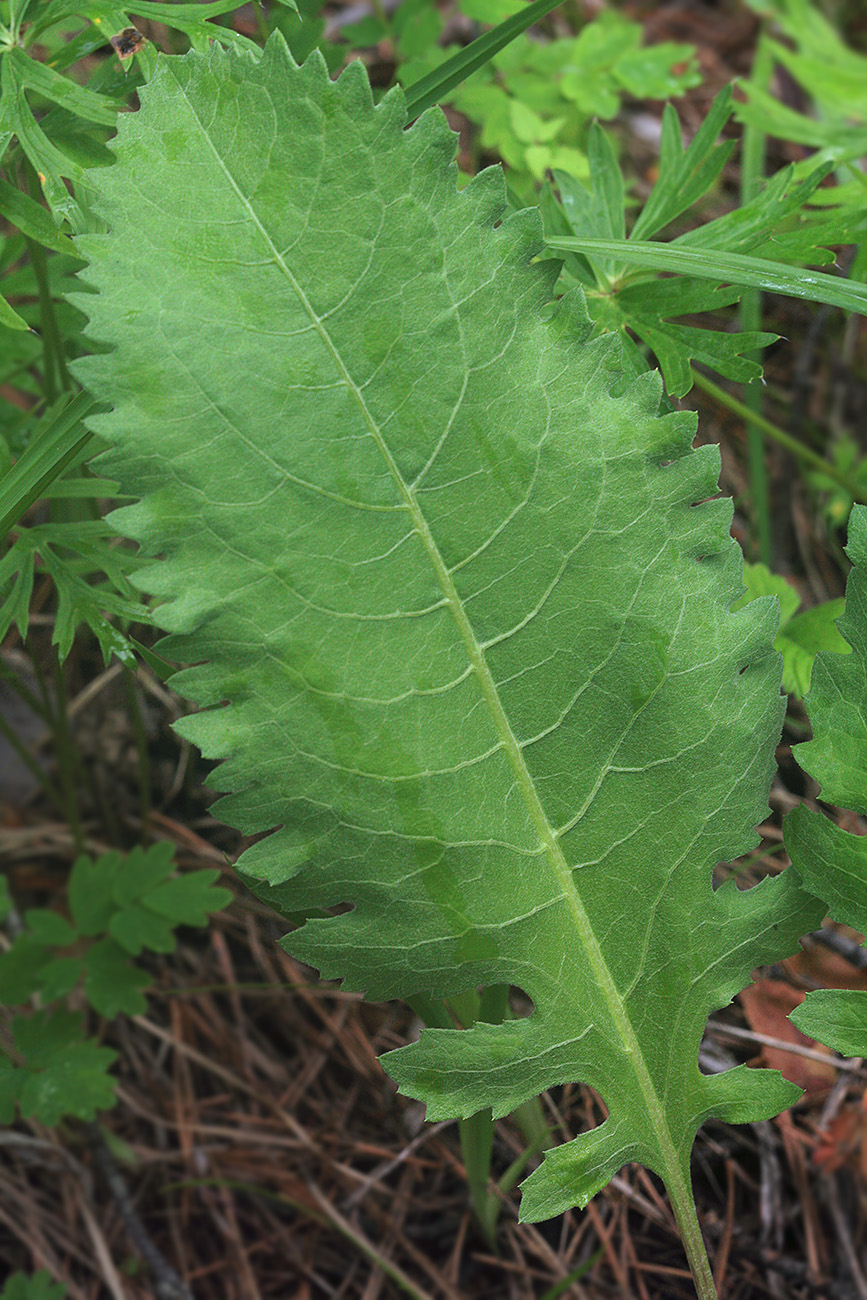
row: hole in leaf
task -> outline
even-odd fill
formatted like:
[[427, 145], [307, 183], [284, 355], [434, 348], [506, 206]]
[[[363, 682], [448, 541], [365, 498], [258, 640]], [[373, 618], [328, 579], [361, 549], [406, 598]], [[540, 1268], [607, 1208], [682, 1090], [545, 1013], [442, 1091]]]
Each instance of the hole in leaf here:
[[458, 1027], [467, 1027], [473, 1023], [499, 1024], [504, 1021], [525, 1018], [531, 1015], [535, 1009], [534, 1001], [520, 988], [504, 985], [495, 985], [452, 997], [447, 1000], [450, 1012]]

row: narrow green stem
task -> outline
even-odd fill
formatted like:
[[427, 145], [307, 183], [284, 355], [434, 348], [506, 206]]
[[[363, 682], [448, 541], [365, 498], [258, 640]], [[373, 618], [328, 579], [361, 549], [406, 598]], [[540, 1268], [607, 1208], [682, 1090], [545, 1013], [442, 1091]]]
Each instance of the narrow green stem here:
[[[763, 434], [758, 420], [761, 416], [762, 401], [761, 380], [757, 380], [743, 386], [743, 397], [745, 409], [751, 413], [746, 419], [747, 460], [752, 520], [756, 536], [759, 561], [772, 568], [772, 548], [770, 495]], [[741, 316], [741, 325], [744, 330], [757, 328], [746, 323], [751, 313]], [[751, 291], [758, 301], [758, 291]]]
[[44, 697], [37, 697], [24, 683], [23, 678], [0, 661], [0, 679], [5, 680], [25, 704], [50, 727], [53, 715], [50, 705], [50, 701], [46, 701]]
[[791, 436], [763, 416], [757, 415], [742, 403], [692, 367], [692, 376], [696, 386], [737, 415], [746, 421], [751, 420], [767, 435], [803, 463], [818, 471], [843, 487], [854, 500], [867, 505], [867, 492], [836, 467], [804, 444]]
[[460, 1141], [470, 1199], [479, 1224], [490, 1247], [496, 1250], [496, 1225], [499, 1214], [499, 1200], [488, 1191], [495, 1125], [490, 1108], [486, 1108], [469, 1117], [458, 1121]]
[[[24, 237], [36, 279], [40, 308], [40, 323], [43, 348], [45, 377], [45, 397], [49, 405], [54, 402], [61, 391], [73, 389], [73, 384], [66, 365], [63, 337], [58, 325], [49, 281], [46, 251], [39, 243], [28, 236]], [[39, 203], [42, 193], [34, 167], [28, 160], [25, 164], [26, 185], [31, 198]]]
[[254, 0], [254, 8], [258, 32], [260, 38], [263, 42], [267, 40], [270, 34], [263, 6], [262, 0]]
[[149, 753], [146, 733], [136, 686], [135, 674], [125, 665], [124, 674], [132, 721], [138, 761], [138, 776], [140, 807], [140, 815], [143, 828], [147, 828], [149, 822], [151, 809], [151, 786]]
[[66, 686], [61, 661], [56, 647], [53, 647], [55, 703], [53, 723], [57, 760], [65, 811], [77, 852], [82, 852], [84, 845], [83, 831], [78, 809], [76, 774], [78, 756], [69, 727], [67, 708]]
[[[744, 405], [752, 413], [746, 422], [748, 466], [753, 523], [757, 539], [759, 560], [772, 568], [772, 544], [770, 499], [763, 433], [756, 417], [761, 417], [763, 400], [761, 380], [743, 386]], [[741, 175], [741, 204], [747, 204], [759, 191], [765, 168], [766, 136], [761, 127], [746, 125], [743, 136]], [[762, 320], [762, 296], [759, 289], [744, 290], [739, 309], [739, 324], [742, 332], [760, 331]], [[774, 62], [763, 33], [758, 42], [751, 72], [751, 83], [764, 89], [769, 82]], [[753, 353], [751, 359], [759, 360]]]
[[63, 817], [66, 813], [66, 807], [64, 801], [46, 773], [25, 744], [20, 738], [14, 728], [10, 726], [4, 717], [0, 713], [0, 733], [14, 751], [20, 760], [39, 784], [43, 791], [57, 810]]
[[[490, 1247], [496, 1251], [496, 1228], [500, 1210], [499, 1197], [489, 1190], [495, 1123], [490, 1108], [485, 1108], [468, 1117], [458, 1119], [458, 1129], [470, 1200], [478, 1222]], [[509, 985], [502, 984], [485, 987], [480, 996], [474, 989], [453, 997], [446, 1002], [424, 996], [416, 996], [409, 1001], [413, 1009], [427, 1025], [452, 1029], [456, 1020], [466, 1028], [478, 1021], [491, 1024], [501, 1024], [508, 1013]]]
[[700, 1227], [689, 1177], [679, 1174], [674, 1182], [666, 1182], [666, 1187], [692, 1275], [698, 1300], [718, 1300], [718, 1294]]
[[62, 353], [62, 344], [56, 321], [47, 270], [47, 260], [44, 249], [34, 240], [25, 235], [24, 240], [29, 254], [36, 282], [40, 308], [40, 328], [43, 351], [44, 395], [49, 406], [55, 402], [61, 390], [68, 386], [68, 375]]
[[382, 0], [371, 0], [371, 6], [376, 16], [385, 28], [387, 33], [391, 36], [391, 22], [388, 13]]

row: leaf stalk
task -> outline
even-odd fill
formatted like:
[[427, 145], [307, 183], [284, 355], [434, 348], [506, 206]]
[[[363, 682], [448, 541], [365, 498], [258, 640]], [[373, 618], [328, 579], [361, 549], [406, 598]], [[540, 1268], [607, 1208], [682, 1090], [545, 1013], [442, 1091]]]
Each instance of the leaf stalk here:
[[665, 1182], [673, 1213], [679, 1230], [695, 1286], [698, 1300], [718, 1300], [718, 1295], [697, 1215], [694, 1198], [687, 1178], [679, 1178], [676, 1184]]
[[696, 386], [746, 421], [751, 421], [768, 436], [798, 459], [839, 484], [857, 502], [867, 505], [867, 493], [835, 466], [801, 442], [789, 435], [765, 417], [752, 411], [749, 407], [717, 385], [693, 367], [692, 374]]

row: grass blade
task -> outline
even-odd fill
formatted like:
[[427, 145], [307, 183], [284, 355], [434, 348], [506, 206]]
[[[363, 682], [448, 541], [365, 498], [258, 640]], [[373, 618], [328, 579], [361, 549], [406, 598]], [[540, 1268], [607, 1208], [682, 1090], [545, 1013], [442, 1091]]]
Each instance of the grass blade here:
[[671, 244], [630, 240], [619, 241], [594, 238], [554, 236], [546, 238], [546, 246], [558, 250], [614, 257], [620, 261], [655, 271], [680, 274], [753, 288], [822, 303], [867, 315], [867, 284], [814, 271], [786, 267], [772, 261], [732, 253], [691, 251]]
[[81, 420], [98, 405], [87, 393], [79, 393], [48, 425], [41, 434], [26, 450], [0, 484], [0, 538], [4, 537], [31, 505], [43, 495], [47, 486], [56, 479], [94, 435], [83, 427]]
[[407, 119], [411, 120], [442, 99], [469, 76], [490, 61], [496, 54], [535, 22], [559, 6], [562, 0], [535, 0], [535, 2], [482, 35], [432, 72], [413, 84], [406, 92]]
[[0, 324], [6, 328], [18, 331], [28, 331], [30, 328], [26, 321], [16, 312], [5, 298], [0, 295]]

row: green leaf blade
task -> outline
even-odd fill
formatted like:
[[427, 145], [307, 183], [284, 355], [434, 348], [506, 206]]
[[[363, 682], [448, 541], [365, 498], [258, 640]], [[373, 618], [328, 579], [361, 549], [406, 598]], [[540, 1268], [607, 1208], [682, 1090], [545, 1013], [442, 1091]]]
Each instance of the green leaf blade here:
[[[799, 764], [820, 783], [822, 801], [867, 815], [867, 508], [857, 505], [852, 511], [847, 551], [854, 564], [847, 582], [845, 613], [836, 626], [850, 649], [849, 655], [818, 653], [813, 666], [811, 689], [806, 699], [814, 739], [793, 749]], [[867, 836], [851, 834], [817, 812], [801, 806], [789, 813], [783, 822], [786, 847], [806, 887], [829, 905], [831, 918], [867, 934]], [[832, 989], [809, 993], [801, 1007], [789, 1017], [806, 1033], [849, 1055], [867, 1055], [867, 997], [863, 992]]]
[[415, 117], [444, 98], [474, 72], [485, 65], [522, 32], [556, 8], [563, 0], [534, 0], [446, 60], [431, 73], [421, 78], [408, 88], [406, 96], [406, 112], [408, 118]]
[[[332, 84], [315, 56], [298, 71], [275, 39], [259, 61], [217, 50], [167, 61], [121, 129], [117, 165], [98, 178], [109, 236], [80, 240], [100, 297], [84, 299], [94, 335], [117, 350], [77, 363], [78, 375], [118, 409], [92, 421], [112, 445], [104, 471], [143, 501], [113, 517], [150, 554], [168, 557], [141, 577], [158, 599], [167, 657], [194, 664], [174, 685], [209, 709], [181, 725], [207, 756], [221, 759], [219, 814], [248, 833], [278, 828], [246, 853], [242, 865], [271, 899], [291, 911], [351, 902], [352, 911], [306, 924], [288, 943], [302, 959], [379, 997], [459, 994], [482, 984], [519, 984], [535, 1003], [528, 1019], [427, 1035], [388, 1061], [395, 1075], [436, 1114], [502, 1113], [553, 1083], [581, 1077], [604, 1095], [611, 1118], [535, 1173], [527, 1213], [537, 1217], [563, 1197], [558, 1170], [568, 1163], [570, 1205], [585, 1201], [624, 1160], [640, 1159], [683, 1195], [695, 1130], [709, 1114], [765, 1115], [793, 1094], [777, 1080], [702, 1076], [696, 1058], [707, 1015], [742, 988], [755, 964], [789, 951], [822, 912], [789, 876], [749, 892], [711, 888], [712, 866], [751, 847], [766, 801], [781, 713], [773, 604], [759, 601], [735, 616], [742, 564], [716, 491], [717, 453], [693, 450], [690, 417], [657, 418], [660, 382], [651, 375], [623, 390], [615, 341], [594, 339], [580, 299], [570, 295], [548, 320], [553, 267], [528, 265], [542, 241], [533, 213], [504, 220], [502, 178], [488, 173], [456, 193], [452, 136], [436, 111], [405, 132], [403, 99], [392, 93], [375, 109], [360, 64]], [[130, 250], [160, 249], [138, 278]], [[172, 139], [157, 129], [171, 106]]]
[[845, 1056], [856, 1057], [865, 1055], [867, 1041], [867, 999], [861, 990], [828, 989], [812, 991], [805, 1000], [789, 1017], [801, 1032], [827, 1045]]
[[14, 310], [4, 297], [0, 296], [0, 324], [8, 329], [25, 332], [31, 330], [26, 321]]
[[814, 665], [811, 691], [807, 702], [814, 733], [812, 740], [796, 748], [797, 761], [821, 784], [823, 800], [867, 816], [867, 509], [859, 506], [852, 510], [847, 551], [855, 564], [847, 583], [845, 615], [836, 625], [853, 652], [846, 656], [819, 656]]
[[67, 109], [73, 114], [86, 120], [110, 126], [115, 126], [120, 105], [106, 96], [94, 92], [55, 71], [48, 65], [30, 57], [18, 48], [12, 48], [5, 56], [13, 62], [21, 84], [28, 89]]
[[85, 992], [90, 1003], [98, 1013], [110, 1020], [121, 1013], [129, 1015], [143, 1014], [147, 1008], [147, 1002], [142, 991], [153, 981], [148, 973], [130, 964], [128, 951], [107, 937], [94, 944], [87, 953], [84, 983]]
[[63, 1300], [67, 1293], [65, 1285], [53, 1282], [50, 1273], [46, 1270], [40, 1270], [31, 1277], [19, 1272], [11, 1276], [6, 1282], [0, 1296], [0, 1300]]
[[70, 239], [59, 231], [55, 222], [47, 210], [17, 188], [0, 179], [0, 213], [24, 234], [53, 250], [62, 253], [74, 254], [74, 247]]
[[663, 121], [659, 178], [636, 221], [632, 234], [633, 239], [647, 240], [669, 224], [694, 203], [709, 189], [721, 171], [734, 146], [734, 141], [715, 146], [716, 139], [732, 112], [732, 89], [729, 85], [719, 93], [689, 147], [684, 150], [677, 112], [671, 104], [666, 105]]
[[107, 1073], [118, 1054], [113, 1050], [99, 1046], [95, 1040], [83, 1039], [82, 1016], [61, 1009], [13, 1017], [11, 1027], [15, 1048], [24, 1059], [23, 1065], [16, 1065], [0, 1054], [0, 1120], [7, 1124], [13, 1120], [16, 1101], [25, 1117], [33, 1117], [54, 1128], [66, 1115], [92, 1121], [99, 1110], [108, 1109], [114, 1105], [115, 1080]]
[[233, 897], [228, 890], [213, 887], [220, 873], [216, 868], [187, 873], [165, 882], [147, 894], [146, 901], [148, 908], [177, 925], [203, 926], [207, 924], [209, 915], [228, 905]]
[[662, 272], [676, 273], [755, 288], [839, 307], [867, 315], [867, 285], [858, 281], [798, 268], [789, 268], [781, 264], [741, 254], [713, 250], [699, 251], [677, 245], [630, 239], [624, 241], [585, 237], [548, 236], [546, 243], [551, 249], [612, 257], [633, 265]]

